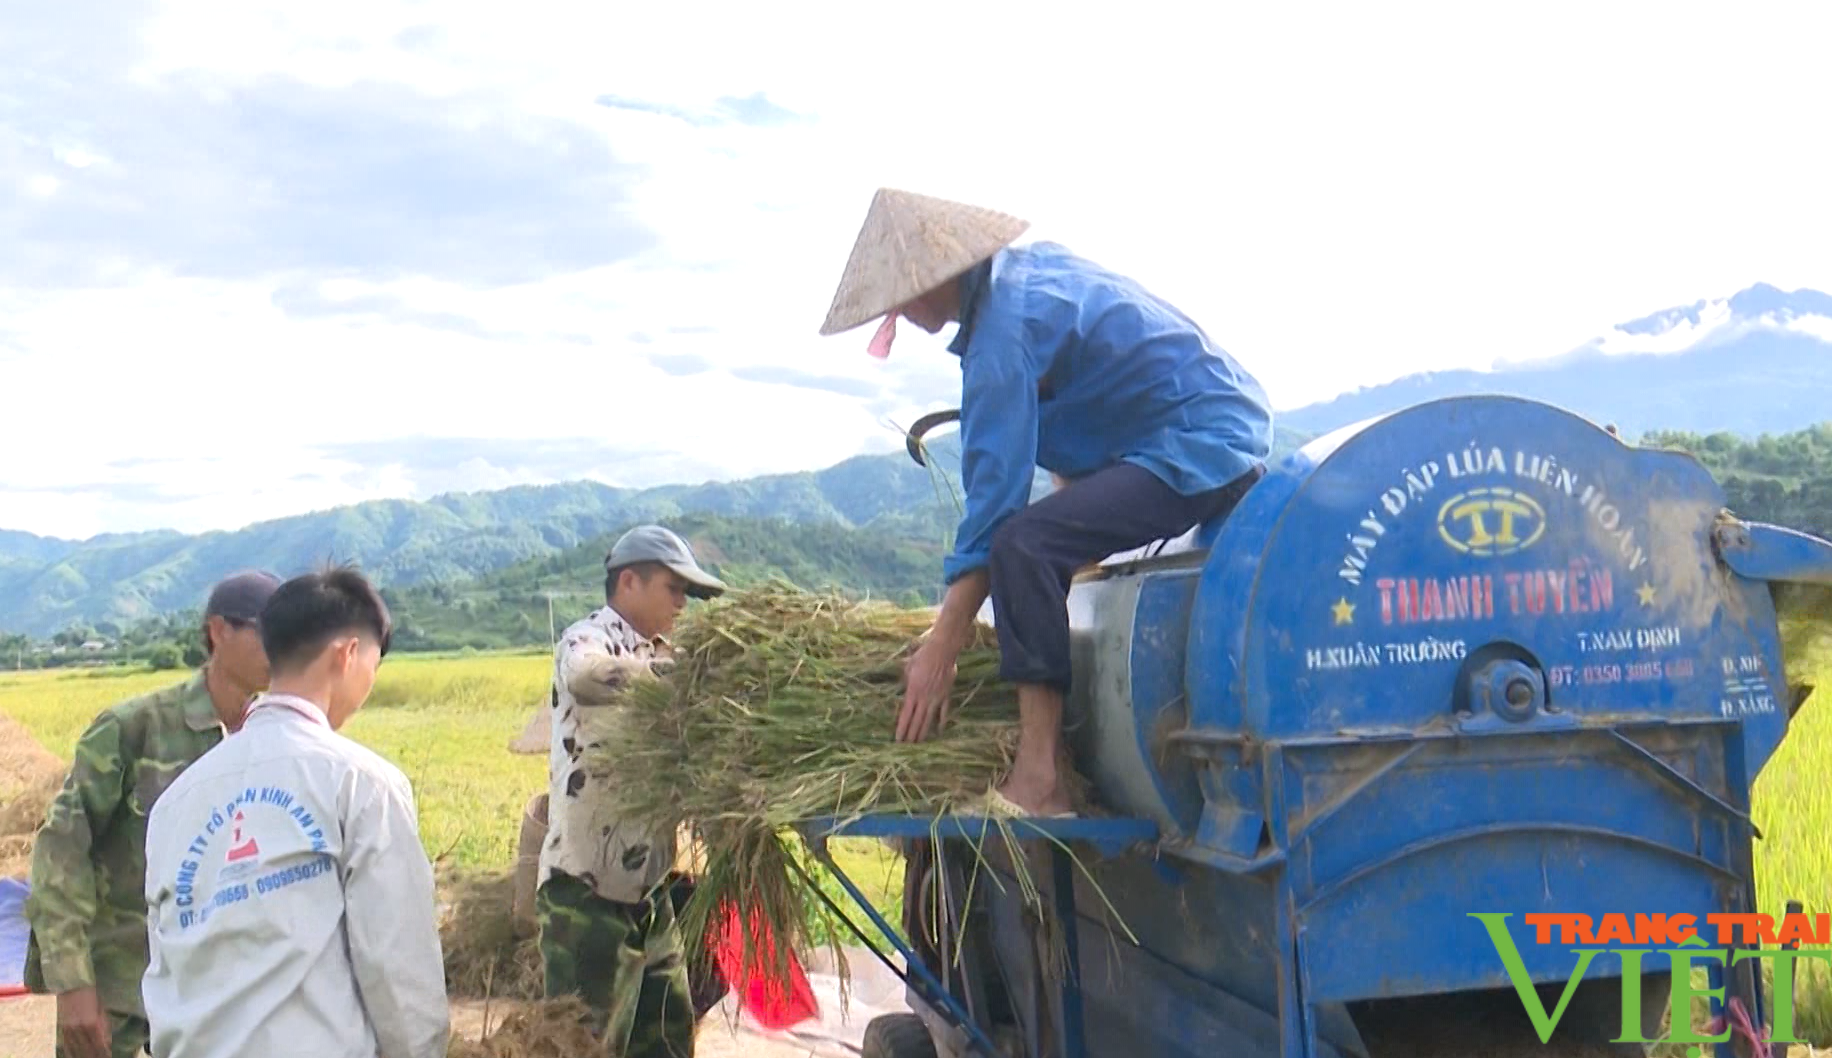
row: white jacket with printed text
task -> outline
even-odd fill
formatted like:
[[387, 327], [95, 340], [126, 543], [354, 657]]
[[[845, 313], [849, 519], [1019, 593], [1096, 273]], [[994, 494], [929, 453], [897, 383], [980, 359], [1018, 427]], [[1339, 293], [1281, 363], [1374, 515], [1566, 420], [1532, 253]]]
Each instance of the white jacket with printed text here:
[[304, 1058], [443, 1058], [450, 1027], [431, 867], [420, 840], [412, 791], [404, 775], [381, 757], [330, 729], [318, 707], [297, 698], [270, 695], [255, 702], [244, 726], [189, 767], [155, 803], [148, 823], [146, 881], [150, 959], [142, 989], [156, 1058]]

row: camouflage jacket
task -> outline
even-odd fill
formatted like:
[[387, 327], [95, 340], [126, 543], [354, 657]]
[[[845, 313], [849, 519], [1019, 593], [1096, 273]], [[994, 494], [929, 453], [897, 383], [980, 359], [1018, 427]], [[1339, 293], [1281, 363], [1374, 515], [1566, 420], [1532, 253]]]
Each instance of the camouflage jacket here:
[[153, 802], [180, 773], [224, 736], [201, 670], [185, 682], [109, 707], [93, 721], [75, 746], [70, 772], [36, 837], [25, 913], [30, 929], [24, 983], [34, 992], [54, 994], [95, 986], [106, 1010], [141, 1015], [141, 980], [148, 958], [144, 886], [146, 822]]

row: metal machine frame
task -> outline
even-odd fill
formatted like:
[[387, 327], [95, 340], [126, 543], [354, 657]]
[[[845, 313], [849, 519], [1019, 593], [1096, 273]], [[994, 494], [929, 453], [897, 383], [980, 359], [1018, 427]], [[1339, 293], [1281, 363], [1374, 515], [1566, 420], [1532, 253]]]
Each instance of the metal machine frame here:
[[[939, 819], [881, 815], [844, 822], [827, 819], [811, 821], [801, 831], [818, 861], [836, 878], [858, 908], [905, 961], [906, 971], [901, 971], [839, 907], [828, 906], [859, 939], [905, 983], [931, 1016], [962, 1037], [962, 1054], [979, 1054], [992, 1058], [999, 1054], [990, 1034], [971, 1015], [961, 997], [952, 993], [903, 935], [876, 910], [855, 883], [830, 856], [826, 841], [833, 837], [865, 837], [905, 841], [982, 842], [992, 835], [994, 823], [981, 817], [947, 816]], [[1147, 820], [1118, 818], [1038, 819], [1001, 820], [1018, 841], [1049, 841], [1054, 911], [1061, 926], [1069, 973], [1059, 983], [1058, 1008], [1061, 1012], [1062, 1058], [1086, 1058], [1080, 1003], [1080, 952], [1076, 922], [1079, 915], [1073, 884], [1075, 863], [1066, 846], [1081, 842], [1108, 856], [1158, 839], [1158, 827]]]
[[[988, 1030], [968, 1009], [972, 1002], [945, 983], [915, 949], [915, 943], [881, 915], [851, 877], [832, 858], [826, 844], [832, 837], [866, 837], [894, 841], [983, 842], [992, 835], [992, 822], [981, 817], [949, 816], [933, 819], [911, 816], [876, 815], [843, 822], [830, 819], [812, 820], [799, 829], [816, 859], [832, 874], [874, 929], [905, 961], [902, 971], [846, 912], [821, 893], [829, 909], [881, 961], [905, 983], [933, 1037], [953, 1044], [945, 1054], [999, 1058], [1003, 1053]], [[1079, 843], [1104, 856], [1122, 855], [1141, 846], [1155, 847], [1161, 839], [1156, 825], [1148, 820], [1124, 818], [1034, 819], [1002, 820], [1017, 841], [1045, 841], [1051, 846], [1053, 912], [1061, 925], [1068, 972], [1056, 984], [1055, 1006], [1060, 1058], [1087, 1058], [1081, 1001], [1081, 953], [1076, 920], [1081, 917], [1072, 882], [1076, 864], [1067, 847]], [[1279, 987], [1279, 1044], [1285, 1055], [1322, 1054], [1308, 1011], [1308, 978], [1301, 960], [1289, 960], [1292, 970]], [[1750, 1019], [1757, 1028], [1768, 1023], [1768, 998], [1748, 962], [1734, 972], [1738, 979], [1725, 994], [1750, 1003]], [[1711, 1048], [1715, 1058], [1739, 1058], [1735, 1036]], [[1714, 989], [1725, 986], [1725, 967], [1714, 961], [1708, 964], [1709, 985]], [[1299, 912], [1289, 879], [1280, 881], [1281, 905]], [[1296, 945], [1294, 915], [1280, 915], [1280, 930]], [[1263, 859], [1257, 869], [1274, 868], [1288, 857], [1288, 848]], [[1714, 996], [1707, 1001], [1712, 1018], [1725, 1018], [1726, 1005]], [[1720, 803], [1719, 807], [1755, 829], [1744, 812]], [[1709, 793], [1676, 776], [1694, 795], [1715, 801]], [[1771, 1058], [1785, 1058], [1788, 1045], [1776, 1042]], [[1634, 745], [1621, 731], [1611, 731], [1616, 738]], [[1801, 911], [1799, 902], [1789, 901], [1789, 912]], [[966, 981], [961, 991], [971, 990], [974, 982]], [[1725, 1021], [1737, 1030], [1733, 1016]]]

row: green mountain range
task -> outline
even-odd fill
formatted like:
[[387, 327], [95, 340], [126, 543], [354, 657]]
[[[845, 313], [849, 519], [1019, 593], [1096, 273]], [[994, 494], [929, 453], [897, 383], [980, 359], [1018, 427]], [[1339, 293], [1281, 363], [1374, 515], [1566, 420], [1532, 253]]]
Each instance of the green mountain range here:
[[[939, 568], [955, 519], [953, 504], [930, 474], [900, 456], [859, 458], [818, 473], [765, 478], [722, 486], [626, 491], [587, 485], [522, 488], [415, 503], [375, 503], [294, 518], [237, 532], [190, 537], [168, 533], [113, 537], [78, 544], [0, 533], [0, 576], [39, 586], [97, 580], [98, 586], [37, 624], [39, 638], [57, 632], [72, 647], [94, 632], [126, 639], [120, 655], [147, 659], [189, 648], [198, 604], [210, 580], [240, 565], [261, 565], [287, 572], [357, 551], [366, 568], [396, 571], [381, 580], [398, 624], [401, 649], [483, 649], [538, 644], [602, 600], [602, 557], [617, 534], [637, 519], [663, 518], [690, 539], [709, 567], [736, 585], [781, 575], [810, 588], [833, 587], [914, 605], [934, 601]], [[1655, 432], [1639, 438], [1642, 443], [1692, 452], [1724, 484], [1731, 508], [1740, 515], [1832, 537], [1832, 424], [1752, 440], [1725, 433]], [[951, 479], [959, 455], [946, 438], [934, 446], [935, 461]], [[519, 547], [531, 552], [472, 572], [463, 561], [488, 562]], [[144, 621], [124, 611], [123, 600], [158, 615]], [[161, 595], [140, 594], [148, 583], [180, 584]], [[124, 571], [115, 593], [105, 578], [111, 568]], [[1283, 436], [1278, 452], [1289, 452], [1299, 438]], [[82, 609], [86, 599], [97, 600], [96, 617]], [[0, 646], [11, 651], [14, 638], [0, 633]], [[16, 608], [16, 598], [0, 587], [0, 598]]]
[[[160, 615], [197, 607], [215, 579], [240, 568], [265, 568], [287, 576], [330, 561], [351, 561], [396, 592], [423, 585], [465, 586], [481, 576], [579, 550], [602, 557], [604, 543], [634, 524], [651, 520], [696, 527], [708, 546], [779, 571], [847, 568], [836, 564], [849, 549], [889, 549], [848, 569], [848, 583], [898, 595], [937, 589], [941, 557], [959, 520], [959, 445], [951, 432], [930, 441], [930, 468], [919, 467], [904, 454], [855, 457], [820, 471], [767, 476], [734, 482], [624, 490], [588, 481], [439, 496], [427, 501], [383, 500], [264, 522], [237, 530], [190, 535], [168, 531], [108, 535], [78, 542], [0, 531], [0, 631], [46, 637], [74, 626], [108, 633]], [[1307, 436], [1280, 430], [1275, 454], [1293, 451]], [[1036, 496], [1049, 490], [1048, 477], [1037, 473]], [[589, 578], [567, 581], [570, 588], [591, 590]], [[879, 576], [880, 569], [897, 569], [899, 579]], [[892, 550], [900, 557], [888, 567], [881, 565]]]
[[[928, 539], [828, 523], [801, 523], [689, 513], [669, 522], [690, 541], [699, 559], [730, 584], [742, 587], [780, 576], [813, 590], [830, 589], [917, 606], [936, 602], [940, 563], [946, 551], [939, 537]], [[610, 532], [548, 557], [528, 560], [470, 580], [383, 589], [398, 628], [396, 641], [403, 650], [491, 649], [549, 642], [551, 634], [604, 602], [602, 559], [618, 534]]]

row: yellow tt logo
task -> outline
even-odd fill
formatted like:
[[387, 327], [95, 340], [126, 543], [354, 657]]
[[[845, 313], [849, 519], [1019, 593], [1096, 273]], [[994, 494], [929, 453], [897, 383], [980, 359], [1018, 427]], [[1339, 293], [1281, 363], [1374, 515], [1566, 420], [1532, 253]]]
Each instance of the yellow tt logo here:
[[1516, 553], [1533, 545], [1544, 533], [1546, 526], [1545, 512], [1538, 502], [1526, 495], [1504, 487], [1489, 487], [1470, 490], [1447, 501], [1440, 510], [1437, 521], [1441, 538], [1455, 550], [1472, 556], [1493, 557]]

